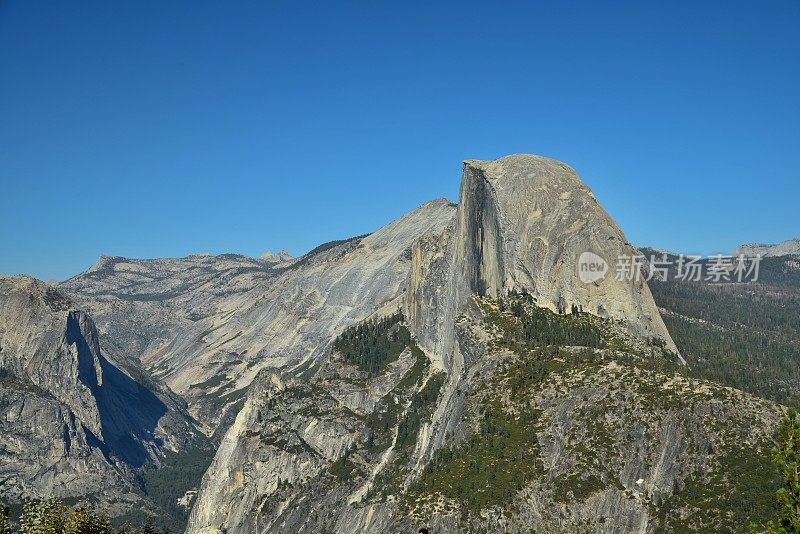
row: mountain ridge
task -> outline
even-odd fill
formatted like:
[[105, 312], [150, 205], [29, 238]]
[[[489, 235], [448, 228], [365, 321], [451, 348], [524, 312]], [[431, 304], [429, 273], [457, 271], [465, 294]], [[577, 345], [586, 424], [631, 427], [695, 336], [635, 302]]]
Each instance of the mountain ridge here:
[[[581, 317], [580, 321], [600, 321], [626, 339], [656, 340], [658, 345], [647, 349], [679, 367], [683, 366], [644, 281], [607, 279], [585, 288], [576, 280], [579, 254], [588, 249], [609, 256], [633, 251], [621, 231], [598, 205], [593, 195], [568, 166], [537, 156], [517, 155], [491, 162], [466, 161], [457, 211], [440, 232], [418, 238], [412, 248], [401, 311], [414, 341], [379, 379], [391, 391], [375, 400], [371, 395], [373, 378], [348, 364], [334, 351], [327, 351], [318, 367], [286, 371], [262, 369], [234, 424], [230, 427], [203, 482], [187, 526], [189, 533], [246, 532], [253, 528], [252, 519], [267, 509], [260, 523], [269, 531], [330, 529], [336, 531], [382, 531], [412, 528], [409, 515], [392, 503], [406, 495], [414, 480], [421, 476], [437, 452], [454, 446], [454, 435], [466, 440], [475, 417], [469, 392], [479, 387], [479, 368], [491, 376], [498, 372], [486, 362], [511, 358], [507, 352], [494, 356], [492, 327], [485, 326], [486, 312], [475, 298], [482, 297], [495, 301], [520, 292], [535, 302], [536, 316], [555, 327], [561, 317]], [[374, 500], [386, 477], [393, 500]], [[332, 482], [326, 473], [342, 464], [349, 473]], [[443, 532], [462, 528], [437, 512]], [[415, 429], [401, 447], [399, 441], [412, 421]], [[359, 324], [383, 323], [378, 312]], [[378, 454], [372, 441], [380, 441], [382, 453]], [[366, 422], [347, 414], [365, 414]], [[385, 421], [373, 429], [371, 421]]]
[[732, 255], [737, 256], [742, 255], [751, 257], [758, 256], [765, 256], [769, 257], [791, 255], [800, 255], [800, 238], [792, 238], [776, 244], [754, 243], [749, 243], [741, 244], [733, 251]]
[[[741, 520], [736, 498], [750, 499], [761, 518], [769, 511], [762, 495], [724, 476], [728, 471], [743, 481], [755, 469], [758, 489], [773, 483], [764, 464], [772, 427], [783, 409], [775, 403], [692, 377], [642, 276], [618, 277], [609, 267], [617, 258], [639, 254], [570, 166], [542, 156], [516, 154], [491, 161], [464, 160], [458, 204], [435, 198], [372, 233], [324, 243], [296, 259], [279, 254], [258, 259], [232, 253], [143, 260], [102, 255], [88, 270], [50, 289], [40, 286], [53, 308], [2, 330], [40, 343], [49, 313], [64, 313], [62, 328], [46, 327], [64, 337], [87, 393], [84, 419], [106, 439], [80, 446], [89, 454], [125, 456], [127, 444], [111, 438], [125, 433], [126, 414], [104, 417], [90, 406], [125, 406], [135, 388], [125, 378], [141, 385], [185, 419], [188, 431], [203, 431], [219, 448], [200, 485], [187, 525], [187, 533], [246, 533], [258, 526], [271, 532], [324, 530], [380, 532], [411, 529], [426, 523], [440, 531], [549, 529], [618, 532], [730, 527]], [[585, 252], [607, 263], [607, 271], [588, 282], [579, 276]], [[131, 508], [142, 496], [115, 495], [114, 513]], [[141, 462], [129, 454], [118, 484], [125, 485]], [[156, 467], [165, 451], [147, 444], [144, 464]], [[697, 507], [696, 491], [713, 483], [709, 507]], [[22, 389], [17, 383], [0, 391], [18, 405]], [[60, 428], [58, 412], [42, 423], [42, 429]], [[720, 417], [736, 440], [717, 435]], [[21, 433], [41, 431], [14, 420]], [[73, 384], [65, 388], [80, 400], [82, 389]], [[39, 382], [57, 394], [58, 383]]]
[[[292, 332], [320, 328], [328, 331], [361, 307], [354, 295], [364, 289], [384, 296], [370, 298], [379, 306], [389, 306], [405, 279], [406, 251], [418, 237], [445, 223], [454, 209], [448, 201], [434, 199], [369, 235], [322, 245], [303, 256], [275, 266], [255, 259], [227, 256], [190, 257], [177, 260], [114, 260], [112, 268], [83, 274], [59, 286], [95, 316], [111, 338], [126, 341], [126, 351], [189, 402], [191, 414], [202, 423], [208, 433], [231, 422], [250, 382], [263, 366], [294, 366], [320, 355], [333, 332], [306, 340], [301, 345], [292, 345]], [[370, 276], [383, 280], [382, 287], [367, 288], [362, 281]], [[312, 310], [326, 305], [326, 316], [314, 315]]]

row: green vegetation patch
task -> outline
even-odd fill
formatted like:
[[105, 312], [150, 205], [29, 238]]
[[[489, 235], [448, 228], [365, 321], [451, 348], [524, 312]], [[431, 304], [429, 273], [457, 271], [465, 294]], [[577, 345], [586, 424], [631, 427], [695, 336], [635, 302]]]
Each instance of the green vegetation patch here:
[[555, 478], [552, 482], [554, 493], [553, 497], [555, 501], [563, 502], [569, 502], [571, 498], [579, 501], [583, 501], [596, 492], [606, 490], [609, 485], [604, 482], [595, 474], [591, 473], [585, 476], [578, 474], [565, 475]]
[[570, 314], [562, 315], [538, 306], [532, 296], [525, 292], [519, 293], [512, 290], [505, 299], [496, 300], [484, 298], [476, 299], [487, 323], [499, 329], [502, 333], [502, 337], [496, 340], [496, 348], [506, 348], [518, 353], [524, 353], [535, 347], [560, 346], [579, 346], [597, 348], [608, 347], [608, 340], [600, 327], [595, 323], [597, 319], [574, 308]]
[[333, 349], [341, 354], [346, 362], [355, 365], [363, 371], [371, 373], [378, 373], [384, 370], [389, 363], [396, 361], [405, 348], [412, 344], [412, 338], [410, 332], [406, 326], [402, 324], [404, 319], [401, 312], [379, 319], [372, 319], [346, 329], [334, 342]]
[[600, 347], [604, 345], [600, 329], [591, 323], [587, 314], [580, 312], [574, 307], [570, 315], [560, 315], [544, 308], [538, 307], [532, 297], [526, 293], [519, 294], [512, 292], [508, 301], [500, 301], [501, 308], [507, 306], [513, 315], [519, 319], [522, 338], [529, 346], [569, 346]]
[[717, 456], [718, 460], [707, 472], [695, 472], [661, 508], [660, 520], [665, 532], [746, 532], [752, 522], [763, 523], [778, 515], [778, 506], [774, 496], [782, 481], [771, 463], [768, 444], [764, 443], [759, 447], [742, 447], [735, 445], [728, 447]]
[[72, 306], [71, 301], [56, 289], [48, 287], [43, 296], [43, 300], [52, 311], [68, 311]]
[[182, 529], [186, 524], [189, 510], [178, 505], [177, 500], [183, 496], [189, 490], [198, 489], [203, 475], [210, 465], [214, 455], [214, 449], [204, 436], [197, 436], [193, 448], [181, 453], [177, 453], [165, 450], [163, 465], [158, 469], [144, 469], [141, 476], [144, 491], [152, 500], [175, 519], [174, 527]]
[[787, 405], [800, 407], [800, 299], [795, 291], [762, 286], [716, 285], [672, 281], [668, 282], [651, 282], [651, 289], [657, 304], [673, 312], [663, 318], [678, 347], [689, 364], [692, 376], [718, 382]]
[[512, 495], [524, 488], [529, 482], [542, 475], [543, 469], [539, 456], [537, 434], [540, 411], [532, 409], [523, 409], [516, 413], [509, 412], [499, 400], [494, 400], [486, 406], [479, 430], [457, 447], [439, 449], [416, 481], [410, 486], [407, 497], [413, 502], [424, 496], [439, 495], [459, 502], [470, 512], [476, 513], [485, 508], [507, 503]]
[[331, 464], [328, 469], [329, 473], [335, 477], [338, 481], [347, 481], [351, 480], [357, 476], [362, 474], [360, 469], [352, 460], [351, 455], [353, 450], [349, 450], [340, 458]]

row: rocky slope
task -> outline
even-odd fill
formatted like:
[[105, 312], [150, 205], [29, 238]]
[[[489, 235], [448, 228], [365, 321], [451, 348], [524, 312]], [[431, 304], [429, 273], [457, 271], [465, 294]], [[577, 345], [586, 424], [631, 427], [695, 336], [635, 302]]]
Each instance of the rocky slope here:
[[[779, 405], [690, 376], [643, 281], [610, 276], [585, 284], [578, 275], [578, 257], [587, 250], [611, 263], [618, 257], [637, 254], [572, 170], [563, 164], [535, 156], [512, 156], [493, 162], [466, 161], [458, 211], [440, 233], [421, 237], [413, 245], [401, 322], [381, 332], [378, 311], [371, 320], [341, 334], [316, 366], [262, 371], [206, 475], [187, 532], [248, 532], [257, 527], [272, 532], [320, 531], [355, 532], [403, 531], [427, 523], [442, 533], [492, 529], [519, 530], [624, 532], [679, 531], [699, 528], [736, 529], [771, 512], [774, 484], [767, 456], [772, 429], [781, 412]], [[352, 360], [348, 342], [360, 347], [394, 346], [403, 327], [413, 336], [402, 352], [387, 358], [376, 371], [373, 361]]]
[[17, 503], [24, 497], [45, 497], [51, 495], [67, 498], [96, 496], [114, 513], [125, 511], [143, 498], [135, 483], [135, 470], [147, 465], [159, 466], [162, 450], [183, 451], [190, 441], [193, 431], [191, 422], [182, 406], [169, 392], [144, 386], [101, 353], [97, 331], [91, 318], [57, 290], [35, 279], [22, 277], [0, 277], [0, 367], [3, 371], [0, 381], [0, 467], [0, 491], [4, 500]]
[[297, 260], [277, 264], [235, 255], [199, 256], [172, 260], [128, 260], [121, 258], [102, 258], [92, 269], [62, 284], [61, 288], [97, 319], [102, 338], [141, 364], [188, 402], [191, 414], [202, 423], [209, 436], [230, 422], [225, 416], [235, 416], [254, 377], [265, 367], [290, 368], [323, 356], [333, 335], [379, 310], [398, 309], [410, 266], [410, 245], [424, 236], [438, 233], [452, 218], [456, 208], [447, 200], [434, 200], [370, 235], [323, 245]]
[[260, 255], [260, 259], [265, 262], [272, 263], [281, 263], [290, 261], [294, 258], [285, 250], [282, 250], [279, 252], [266, 251]]
[[[673, 353], [632, 339], [613, 322], [582, 314], [561, 317], [537, 307], [525, 296], [521, 306], [529, 312], [514, 312], [515, 297], [500, 302], [490, 298], [475, 298], [456, 321], [458, 343], [468, 364], [448, 399], [446, 377], [413, 342], [379, 374], [369, 374], [337, 353], [311, 378], [261, 374], [253, 393], [220, 447], [190, 519], [188, 532], [319, 532], [404, 532], [426, 525], [436, 532], [498, 531], [681, 532], [707, 528], [717, 531], [737, 530], [751, 520], [770, 516], [775, 484], [768, 460], [771, 432], [781, 412], [776, 404], [688, 376]], [[536, 330], [565, 336], [561, 341], [526, 339], [522, 325], [543, 313], [550, 327]], [[445, 436], [438, 450], [426, 446], [439, 434]]]
[[[679, 532], [698, 529], [733, 530], [770, 514], [775, 484], [766, 455], [780, 405], [699, 379], [687, 369], [642, 277], [614, 275], [617, 259], [638, 254], [572, 169], [556, 160], [516, 154], [494, 161], [465, 161], [458, 205], [436, 199], [369, 235], [328, 243], [299, 258], [269, 252], [258, 259], [232, 255], [146, 260], [102, 257], [92, 268], [52, 289], [29, 279], [6, 279], [0, 287], [0, 364], [10, 370], [0, 381], [5, 430], [0, 451], [26, 467], [0, 468], [0, 474], [29, 493], [82, 484], [130, 503], [142, 497], [129, 484], [137, 466], [157, 464], [165, 449], [180, 450], [192, 428], [174, 393], [219, 447], [200, 488], [186, 531], [193, 533], [413, 531], [424, 523], [439, 532], [509, 531]], [[166, 473], [181, 473], [181, 455], [172, 456]], [[595, 269], [586, 280], [586, 257]]]
[[751, 243], [739, 245], [731, 255], [736, 256], [743, 255], [747, 257], [761, 256], [768, 257], [773, 257], [791, 255], [800, 255], [800, 239], [795, 238], [787, 240], [777, 244]]

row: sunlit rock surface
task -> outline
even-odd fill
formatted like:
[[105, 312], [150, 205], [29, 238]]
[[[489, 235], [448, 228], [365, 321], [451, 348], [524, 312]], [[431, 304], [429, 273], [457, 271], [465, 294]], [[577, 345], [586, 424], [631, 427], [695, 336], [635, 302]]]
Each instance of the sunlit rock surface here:
[[18, 502], [23, 498], [41, 498], [53, 495], [65, 498], [93, 496], [106, 504], [112, 512], [122, 511], [141, 499], [135, 488], [135, 470], [146, 465], [158, 466], [163, 448], [175, 451], [183, 451], [191, 439], [192, 425], [180, 401], [167, 391], [140, 383], [101, 352], [97, 331], [91, 318], [57, 290], [42, 282], [26, 276], [0, 277], [0, 366], [3, 370], [0, 386], [0, 490], [5, 501]]

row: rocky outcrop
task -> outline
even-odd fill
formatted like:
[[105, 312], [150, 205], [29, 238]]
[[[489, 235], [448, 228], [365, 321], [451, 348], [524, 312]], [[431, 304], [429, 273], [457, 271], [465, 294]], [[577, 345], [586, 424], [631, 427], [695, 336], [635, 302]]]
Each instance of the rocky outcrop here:
[[286, 250], [282, 250], [278, 252], [267, 251], [261, 254], [260, 259], [263, 261], [271, 263], [283, 263], [294, 259]]
[[[512, 155], [493, 161], [465, 161], [457, 218], [454, 225], [437, 240], [419, 241], [416, 246], [407, 305], [411, 321], [423, 347], [442, 358], [448, 368], [453, 346], [453, 320], [473, 294], [498, 297], [512, 290], [526, 290], [536, 297], [539, 304], [562, 313], [576, 308], [599, 316], [621, 321], [630, 332], [641, 337], [662, 339], [673, 352], [677, 350], [665, 326], [643, 277], [631, 272], [631, 276], [616, 276], [615, 269], [618, 258], [631, 258], [639, 254], [573, 170], [563, 163], [534, 155]], [[603, 278], [589, 282], [582, 282], [578, 274], [583, 253], [592, 253], [606, 263], [608, 271]]]
[[732, 254], [734, 256], [744, 255], [746, 257], [753, 257], [757, 256], [768, 257], [772, 257], [792, 255], [800, 255], [800, 239], [795, 238], [787, 240], [777, 244], [751, 243], [739, 245]]
[[291, 368], [323, 357], [332, 338], [343, 329], [380, 310], [396, 311], [400, 306], [409, 270], [411, 244], [424, 236], [437, 234], [451, 220], [456, 209], [448, 200], [433, 200], [370, 235], [322, 245], [299, 259], [277, 265], [241, 256], [197, 256], [176, 260], [128, 260], [117, 258], [101, 260], [95, 267], [60, 286], [97, 319], [102, 339], [135, 359], [189, 403], [189, 410], [211, 436], [219, 427], [226, 428], [244, 401], [248, 386], [262, 368]]
[[[586, 312], [607, 321], [631, 338], [653, 343], [675, 353], [674, 346], [642, 277], [616, 279], [613, 273], [585, 285], [577, 275], [582, 252], [592, 252], [612, 264], [618, 256], [637, 253], [574, 172], [563, 164], [536, 156], [516, 155], [493, 162], [466, 161], [459, 204], [426, 233], [418, 233], [409, 243], [404, 279], [393, 292], [392, 307], [401, 302], [410, 327], [429, 367], [415, 382], [412, 365], [397, 375], [381, 374], [370, 388], [365, 377], [355, 379], [350, 371], [338, 377], [328, 374], [332, 364], [343, 365], [330, 350], [331, 338], [314, 340], [324, 350], [315, 353], [319, 368], [302, 367], [281, 377], [274, 374], [256, 380], [234, 426], [229, 430], [203, 484], [187, 532], [249, 532], [256, 520], [269, 531], [310, 531], [318, 529], [374, 532], [412, 527], [412, 518], [396, 502], [423, 472], [436, 451], [467, 437], [470, 425], [469, 376], [487, 360], [487, 334], [467, 334], [462, 321], [480, 316], [474, 300], [475, 295], [498, 298], [519, 290], [533, 295], [539, 305], [561, 313]], [[310, 425], [325, 430], [330, 449], [327, 453], [307, 442], [301, 447], [280, 442], [287, 432], [305, 440], [295, 426], [266, 424], [267, 413], [279, 414], [283, 421], [305, 421], [298, 414], [304, 405], [326, 407]], [[394, 423], [381, 425], [383, 449], [372, 444], [376, 434], [371, 424], [392, 418], [384, 414], [394, 414]], [[424, 409], [417, 405], [421, 397], [429, 400], [431, 383], [437, 383], [435, 401]], [[412, 413], [417, 426], [409, 444], [406, 423], [401, 422]], [[377, 316], [389, 308], [376, 304], [363, 317]], [[361, 288], [384, 284], [378, 279], [363, 277]], [[457, 531], [458, 526], [447, 527], [449, 519], [442, 517], [441, 529]], [[338, 445], [342, 436], [348, 436], [346, 448]], [[340, 411], [364, 418], [356, 420]], [[291, 342], [304, 343], [302, 336]]]
[[179, 451], [186, 447], [192, 434], [192, 424], [178, 401], [166, 394], [148, 389], [104, 356], [100, 348], [98, 333], [91, 318], [56, 289], [29, 277], [0, 277], [0, 367], [4, 370], [0, 383], [0, 423], [4, 429], [0, 437], [0, 453], [4, 458], [0, 472], [0, 492], [9, 501], [53, 495], [68, 498], [95, 496], [108, 504], [112, 512], [122, 511], [142, 499], [136, 488], [135, 470], [145, 465], [159, 465], [163, 448]]
[[6, 378], [0, 381], [0, 497], [6, 503], [20, 503], [26, 498], [42, 498], [53, 496], [68, 499], [97, 498], [114, 516], [128, 511], [135, 505], [142, 506], [142, 499], [133, 483], [134, 473], [123, 465], [116, 465], [106, 457], [104, 444], [85, 426], [69, 408], [41, 390], [29, 384]]

